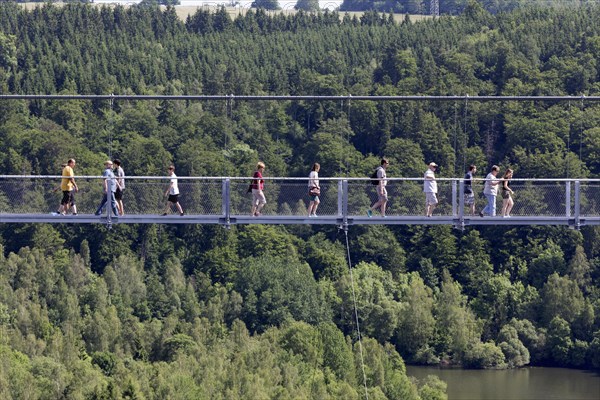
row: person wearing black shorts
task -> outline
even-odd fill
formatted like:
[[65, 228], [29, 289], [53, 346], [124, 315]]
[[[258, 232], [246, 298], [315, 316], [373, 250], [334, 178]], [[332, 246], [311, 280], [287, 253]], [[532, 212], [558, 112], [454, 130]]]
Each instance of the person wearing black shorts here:
[[62, 215], [66, 215], [67, 211], [71, 209], [73, 215], [77, 215], [77, 209], [75, 203], [75, 192], [78, 191], [78, 187], [74, 179], [74, 173], [73, 169], [76, 163], [75, 159], [69, 159], [66, 166], [63, 169], [62, 173], [61, 188], [63, 195], [59, 209], [58, 213]]
[[167, 216], [171, 209], [172, 205], [176, 206], [181, 216], [183, 216], [184, 212], [178, 200], [179, 194], [178, 184], [177, 177], [174, 172], [175, 168], [173, 164], [168, 167], [168, 173], [170, 177], [170, 184], [168, 188], [165, 193], [165, 196], [168, 196], [168, 198], [165, 210], [162, 216]]
[[123, 168], [121, 166], [121, 161], [118, 159], [114, 159], [113, 163], [115, 167], [114, 169], [114, 173], [118, 183], [117, 188], [115, 192], [115, 199], [117, 204], [117, 208], [120, 216], [124, 216], [123, 198], [123, 194], [125, 186], [125, 176]]

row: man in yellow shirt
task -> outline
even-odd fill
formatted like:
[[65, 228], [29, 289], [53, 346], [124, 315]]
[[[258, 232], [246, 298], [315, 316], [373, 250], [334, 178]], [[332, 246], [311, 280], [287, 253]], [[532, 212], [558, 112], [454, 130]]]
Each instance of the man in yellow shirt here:
[[61, 188], [63, 195], [60, 206], [59, 211], [60, 215], [65, 215], [70, 206], [72, 207], [72, 211], [73, 215], [77, 215], [77, 212], [74, 193], [78, 191], [77, 185], [74, 179], [74, 173], [73, 169], [76, 163], [74, 159], [69, 159], [64, 169], [63, 167], [62, 175]]

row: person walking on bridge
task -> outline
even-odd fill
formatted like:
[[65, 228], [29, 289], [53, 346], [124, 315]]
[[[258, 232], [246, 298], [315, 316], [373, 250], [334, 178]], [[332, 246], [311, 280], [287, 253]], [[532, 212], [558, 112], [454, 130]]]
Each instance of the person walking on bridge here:
[[251, 186], [252, 198], [252, 205], [251, 214], [256, 217], [260, 216], [262, 208], [266, 205], [266, 198], [263, 191], [264, 189], [264, 182], [262, 174], [265, 169], [265, 165], [261, 160], [257, 164], [255, 173], [253, 174], [253, 178]]
[[168, 172], [170, 177], [170, 184], [168, 188], [165, 193], [165, 196], [168, 196], [166, 207], [164, 212], [161, 216], [167, 216], [172, 209], [172, 205], [175, 205], [181, 217], [185, 214], [178, 200], [179, 196], [178, 181], [174, 171], [175, 171], [175, 167], [171, 164], [168, 168]]
[[464, 202], [465, 206], [469, 207], [471, 215], [474, 216], [476, 215], [475, 197], [474, 192], [472, 186], [472, 182], [473, 176], [477, 171], [476, 165], [470, 164], [468, 171], [465, 175], [464, 180]]
[[435, 162], [430, 162], [426, 171], [424, 175], [424, 188], [423, 190], [426, 196], [426, 217], [431, 217], [434, 210], [438, 203], [437, 194], [438, 191], [437, 182], [435, 178], [435, 171], [438, 166]]
[[120, 216], [124, 216], [123, 198], [123, 194], [125, 186], [125, 174], [123, 169], [121, 166], [121, 162], [119, 159], [112, 160], [115, 167], [114, 172], [117, 179], [118, 186], [115, 193], [115, 199], [117, 204], [117, 208]]
[[512, 197], [514, 193], [510, 186], [510, 181], [513, 176], [513, 170], [508, 167], [503, 176], [503, 180], [502, 185], [501, 192], [503, 200], [502, 211], [502, 216], [505, 218], [510, 218], [511, 216], [510, 214], [514, 205], [514, 202]]
[[493, 165], [490, 172], [485, 179], [484, 191], [483, 192], [486, 197], [487, 201], [487, 205], [480, 213], [480, 217], [482, 217], [486, 214], [493, 217], [496, 216], [496, 200], [498, 189], [498, 185], [500, 184], [500, 180], [496, 179], [496, 177], [499, 171], [499, 166]]
[[73, 215], [77, 215], [77, 210], [75, 202], [75, 197], [74, 193], [79, 190], [77, 185], [74, 179], [74, 168], [76, 163], [75, 159], [69, 159], [66, 166], [63, 168], [62, 173], [61, 188], [63, 195], [59, 209], [58, 213], [65, 216], [70, 206], [71, 207]]
[[320, 196], [320, 190], [318, 173], [320, 169], [320, 163], [314, 163], [311, 171], [309, 175], [309, 180], [308, 184], [309, 194], [310, 201], [308, 209], [308, 217], [317, 217], [316, 211], [318, 206], [320, 203], [319, 194]]
[[377, 189], [378, 201], [371, 206], [367, 211], [368, 218], [372, 217], [372, 212], [378, 208], [380, 208], [381, 216], [385, 218], [386, 216], [386, 207], [388, 200], [388, 194], [386, 189], [387, 183], [387, 179], [386, 170], [389, 165], [389, 161], [385, 158], [382, 158], [380, 166], [376, 169]]
[[97, 216], [101, 215], [107, 202], [108, 202], [110, 198], [110, 206], [115, 217], [119, 216], [118, 210], [116, 205], [115, 194], [118, 184], [112, 169], [113, 163], [109, 160], [104, 162], [105, 169], [102, 175], [103, 179], [103, 197], [101, 202], [95, 214]]

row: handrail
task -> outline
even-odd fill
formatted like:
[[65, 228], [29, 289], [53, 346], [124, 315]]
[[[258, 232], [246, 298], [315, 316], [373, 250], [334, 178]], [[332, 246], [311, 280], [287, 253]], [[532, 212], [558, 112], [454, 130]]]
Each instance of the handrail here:
[[113, 101], [122, 100], [137, 101], [160, 100], [212, 101], [280, 101], [284, 100], [289, 101], [389, 101], [493, 101], [547, 101], [551, 102], [564, 101], [582, 101], [595, 102], [600, 101], [600, 96], [524, 96], [493, 96], [449, 95], [445, 96], [425, 95], [390, 96], [367, 96], [359, 95], [355, 96], [351, 94], [326, 96], [312, 95], [236, 95], [232, 94], [226, 95], [127, 95], [105, 94], [96, 95], [90, 94], [71, 95], [41, 94], [0, 94], [0, 100], [38, 100], [42, 99], [51, 100], [109, 100]]
[[[500, 212], [503, 203], [500, 186], [496, 204], [498, 217], [481, 218], [478, 213], [486, 202], [482, 194], [483, 185], [478, 183], [475, 192], [477, 207], [475, 215], [466, 209], [464, 193], [465, 178], [438, 178], [438, 205], [432, 217], [425, 217], [425, 195], [423, 191], [423, 178], [387, 178], [388, 201], [385, 218], [381, 218], [380, 211], [367, 212], [378, 200], [377, 187], [371, 184], [372, 177], [336, 177], [320, 178], [321, 190], [318, 218], [308, 218], [307, 207], [310, 200], [307, 188], [308, 177], [264, 177], [267, 205], [257, 218], [250, 214], [252, 198], [246, 192], [252, 177], [178, 177], [181, 203], [186, 212], [182, 219], [178, 213], [162, 217], [167, 201], [164, 193], [171, 176], [128, 176], [124, 192], [125, 218], [111, 219], [109, 215], [93, 216], [103, 195], [101, 181], [104, 177], [87, 175], [75, 176], [79, 190], [75, 195], [78, 211], [77, 217], [55, 217], [62, 194], [58, 185], [61, 175], [0, 175], [0, 223], [11, 222], [92, 223], [209, 223], [225, 225], [258, 223], [279, 224], [335, 224], [344, 228], [356, 224], [449, 224], [461, 229], [475, 225], [561, 225], [579, 228], [584, 225], [600, 225], [600, 179], [555, 178], [516, 178], [511, 180], [511, 188], [515, 191], [514, 208], [510, 218], [502, 219]], [[472, 178], [473, 183], [484, 182], [485, 178]]]
[[[554, 183], [559, 182], [587, 182], [600, 183], [600, 178], [512, 178], [508, 181], [515, 182], [550, 182]], [[177, 176], [177, 179], [184, 180], [210, 180], [221, 181], [229, 179], [235, 181], [248, 181], [258, 179], [252, 176]], [[0, 175], [0, 179], [61, 179], [65, 176], [59, 175]], [[369, 177], [323, 177], [319, 176], [319, 181], [339, 181], [343, 180], [352, 181], [369, 181], [373, 179]], [[118, 179], [133, 180], [170, 180], [170, 176], [155, 176], [127, 176]], [[260, 179], [267, 181], [277, 181], [284, 180], [289, 181], [307, 181], [309, 176], [303, 177], [276, 177], [264, 176]], [[386, 177], [387, 182], [400, 182], [404, 181], [409, 182], [421, 182], [425, 179], [422, 177]], [[100, 175], [76, 175], [72, 178], [79, 179], [105, 179]], [[435, 181], [448, 182], [457, 182], [463, 179], [462, 177], [452, 177], [448, 178], [442, 177], [438, 177]], [[484, 178], [474, 177], [470, 180], [474, 182], [484, 182], [489, 179]], [[504, 178], [494, 178], [493, 181], [504, 181]]]

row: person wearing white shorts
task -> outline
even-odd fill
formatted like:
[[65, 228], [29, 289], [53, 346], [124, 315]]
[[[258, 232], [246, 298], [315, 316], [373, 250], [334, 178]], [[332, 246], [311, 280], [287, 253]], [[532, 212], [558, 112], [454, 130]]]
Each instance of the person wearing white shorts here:
[[426, 196], [426, 216], [431, 217], [434, 210], [438, 203], [437, 194], [438, 190], [434, 172], [438, 166], [435, 162], [430, 162], [426, 171], [424, 175], [424, 188], [423, 190]]

